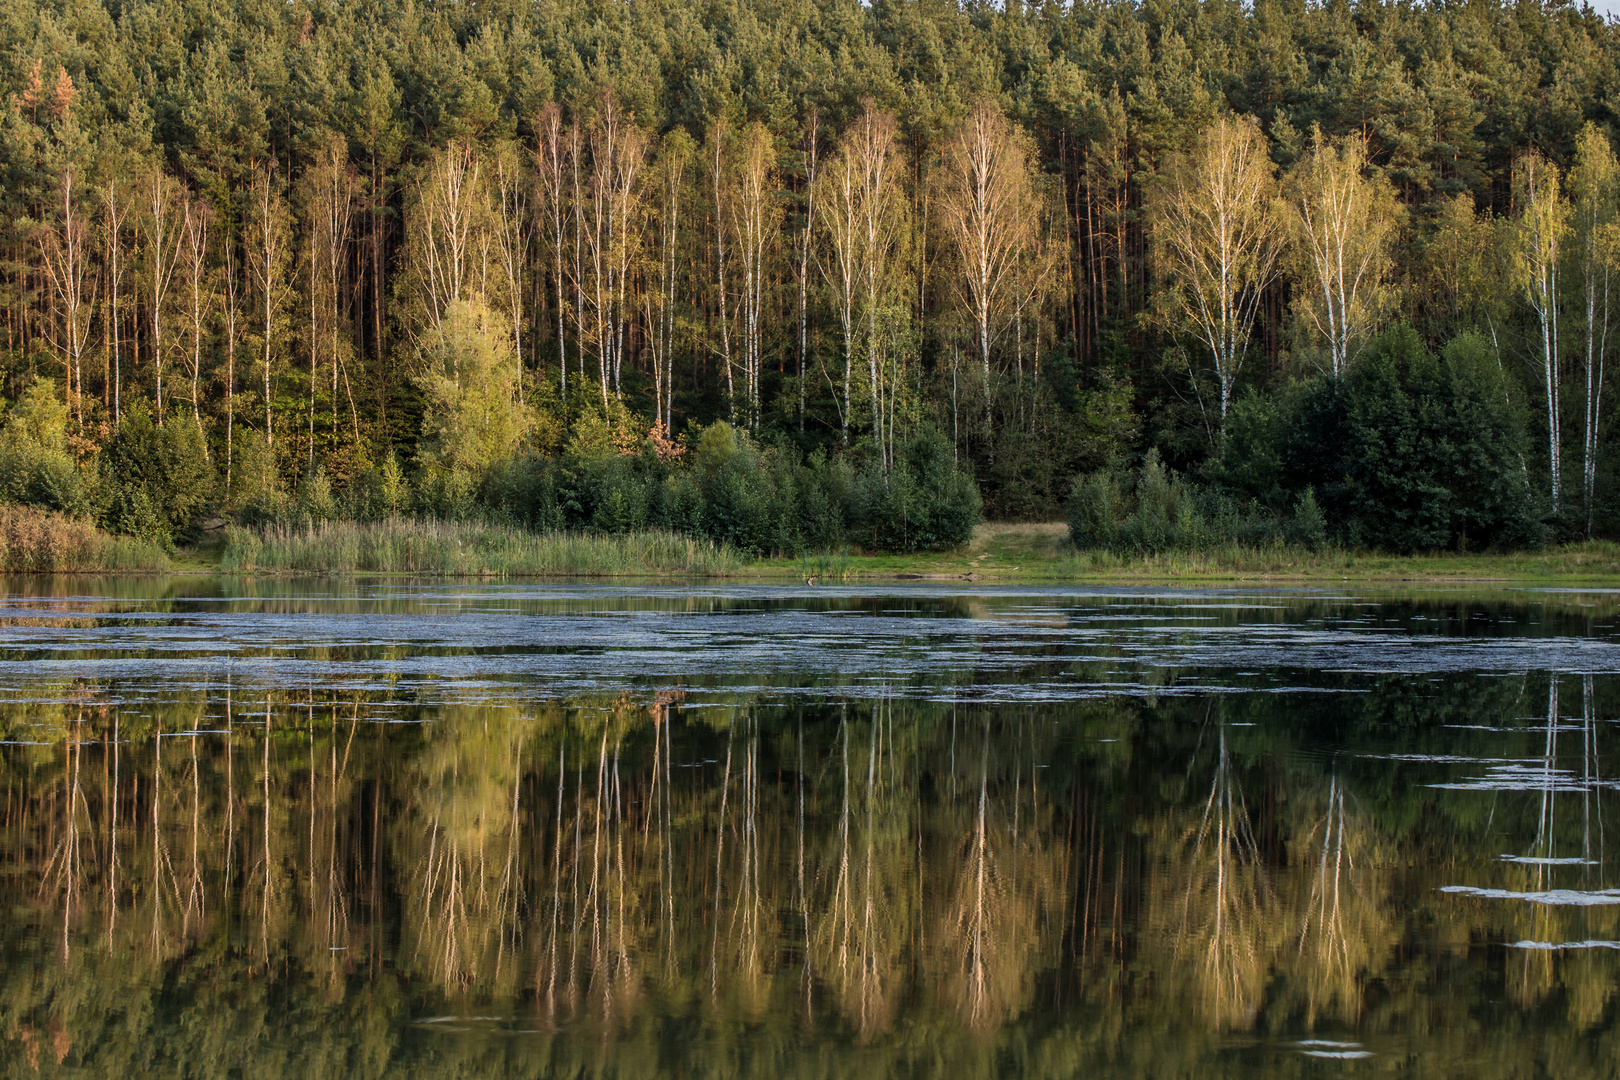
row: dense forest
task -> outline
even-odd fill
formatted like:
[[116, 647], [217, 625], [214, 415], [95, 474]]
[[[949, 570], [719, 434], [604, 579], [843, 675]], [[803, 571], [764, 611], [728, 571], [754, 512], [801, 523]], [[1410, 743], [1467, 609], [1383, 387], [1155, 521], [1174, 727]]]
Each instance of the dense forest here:
[[978, 516], [1075, 519], [1075, 537], [1125, 546], [1275, 537], [1411, 549], [1537, 543], [1620, 528], [1605, 401], [1610, 271], [1620, 268], [1620, 172], [1610, 140], [1618, 32], [1591, 9], [1541, 3], [982, 3], [951, 0], [742, 0], [516, 3], [6, 2], [0, 25], [0, 390], [8, 400], [0, 479], [7, 498], [89, 516], [117, 532], [183, 540], [211, 518], [500, 515], [534, 527], [678, 528], [764, 552], [854, 541], [903, 549], [958, 541]]

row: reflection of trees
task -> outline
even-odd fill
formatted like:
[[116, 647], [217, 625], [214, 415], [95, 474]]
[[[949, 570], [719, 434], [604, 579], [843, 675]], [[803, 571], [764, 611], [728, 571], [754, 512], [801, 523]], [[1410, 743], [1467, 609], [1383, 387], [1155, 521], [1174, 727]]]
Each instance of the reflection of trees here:
[[[318, 690], [230, 704], [200, 695], [147, 710], [97, 713], [96, 694], [49, 721], [54, 745], [0, 751], [8, 794], [1, 885], [15, 911], [9, 947], [18, 959], [0, 977], [0, 1077], [31, 1038], [48, 1073], [60, 1031], [66, 1070], [109, 1040], [121, 996], [140, 1003], [128, 1029], [165, 1046], [197, 1050], [168, 1018], [180, 1009], [219, 1046], [311, 1043], [288, 1055], [288, 1072], [352, 1058], [326, 1057], [329, 1039], [382, 1040], [373, 1072], [412, 1074], [393, 1035], [412, 1014], [510, 1017], [510, 1025], [543, 1028], [484, 1056], [439, 1048], [467, 1074], [632, 1071], [675, 1034], [718, 1072], [792, 1071], [792, 1051], [815, 1039], [828, 1069], [963, 1074], [1005, 1070], [1011, 1039], [1039, 1041], [1020, 1062], [1060, 1075], [1115, 1061], [1121, 1074], [1196, 1075], [1225, 1031], [1253, 1024], [1353, 1024], [1364, 1030], [1473, 1031], [1472, 1039], [1499, 1038], [1504, 1071], [1534, 1072], [1535, 1053], [1506, 1044], [1534, 1033], [1520, 1006], [1549, 1001], [1597, 1039], [1612, 1008], [1612, 953], [1542, 953], [1506, 963], [1479, 943], [1612, 937], [1613, 907], [1577, 911], [1502, 900], [1457, 900], [1434, 890], [1454, 880], [1446, 857], [1508, 825], [1533, 857], [1589, 857], [1591, 866], [1496, 862], [1492, 884], [1603, 887], [1597, 704], [1588, 701], [1578, 760], [1570, 719], [1511, 737], [1552, 745], [1555, 758], [1522, 773], [1520, 795], [1479, 804], [1475, 833], [1430, 809], [1451, 797], [1366, 783], [1364, 757], [1297, 755], [1264, 728], [1231, 723], [1264, 700], [1230, 703], [1225, 729], [1191, 723], [1203, 701], [1168, 698], [1091, 711], [987, 708], [957, 726], [945, 706], [760, 707], [746, 700], [688, 709], [671, 694], [645, 708], [610, 699], [576, 699], [539, 709], [323, 696]], [[1422, 966], [1438, 960], [1394, 945], [1416, 928], [1442, 935], [1455, 999], [1440, 1001], [1424, 989]], [[1569, 1039], [1557, 1059], [1589, 1071], [1595, 1051]], [[426, 724], [368, 725], [372, 708]]]
[[924, 891], [946, 898], [934, 925], [942, 959], [937, 975], [945, 996], [972, 1028], [984, 1029], [1014, 1017], [1025, 1007], [1033, 991], [1034, 975], [1051, 945], [1044, 928], [1062, 924], [1064, 850], [1050, 843], [1050, 828], [1037, 795], [1036, 769], [1030, 769], [1031, 819], [1022, 820], [1024, 724], [1018, 724], [1012, 813], [997, 805], [990, 788], [990, 723], [986, 716], [981, 732], [976, 783], [966, 802], [956, 802], [947, 813], [948, 853], [939, 862], [944, 880]]
[[1189, 985], [1212, 1026], [1246, 1028], [1254, 1022], [1277, 929], [1270, 907], [1270, 889], [1229, 752], [1225, 724], [1219, 726], [1215, 772], [1197, 826], [1183, 833], [1179, 872], [1179, 901], [1173, 901], [1175, 914], [1161, 910], [1176, 941], [1176, 952], [1190, 978]]
[[1303, 987], [1306, 1020], [1313, 1025], [1323, 1011], [1349, 1024], [1361, 1010], [1361, 978], [1376, 969], [1395, 941], [1384, 889], [1384, 873], [1371, 826], [1355, 809], [1337, 772], [1330, 776], [1325, 805], [1318, 819], [1293, 852], [1296, 869], [1291, 876], [1296, 908], [1298, 958], [1292, 971]]
[[[1580, 893], [1604, 888], [1602, 793], [1604, 789], [1597, 740], [1599, 726], [1592, 675], [1582, 679], [1579, 773], [1560, 757], [1559, 735], [1566, 719], [1561, 713], [1559, 677], [1549, 676], [1545, 731], [1542, 737], [1539, 775], [1535, 775], [1536, 807], [1535, 831], [1527, 853], [1514, 861], [1508, 877], [1516, 891], [1538, 893], [1562, 887]], [[1609, 965], [1597, 960], [1588, 948], [1565, 952], [1555, 946], [1592, 939], [1613, 940], [1620, 932], [1620, 921], [1613, 906], [1518, 902], [1505, 912], [1511, 941], [1531, 946], [1515, 948], [1510, 967], [1509, 994], [1522, 1008], [1538, 1004], [1562, 986], [1571, 1021], [1584, 1028], [1600, 1021], [1614, 990]], [[1571, 821], [1559, 815], [1572, 801], [1577, 805]]]
[[[521, 896], [516, 861], [521, 836], [520, 785], [523, 732], [513, 709], [478, 708], [449, 711], [438, 721], [442, 734], [415, 763], [411, 800], [401, 824], [400, 845], [407, 857], [411, 886], [407, 894], [405, 928], [412, 937], [410, 957], [441, 986], [464, 989], [483, 979], [512, 989], [518, 968], [507, 955], [518, 931], [517, 918]], [[311, 844], [314, 848], [315, 797], [310, 798]]]
[[[885, 731], [892, 737], [893, 712], [875, 707], [867, 730], [865, 753], [857, 746], [852, 760], [851, 723], [846, 715], [839, 728], [838, 765], [842, 780], [840, 804], [829, 863], [822, 876], [832, 879], [818, 911], [812, 910], [812, 962], [821, 979], [831, 986], [844, 1017], [866, 1036], [890, 1025], [899, 987], [905, 932], [917, 902], [915, 877], [910, 871], [913, 854], [909, 799], [898, 789], [898, 763], [885, 760]], [[864, 772], [864, 785], [853, 780]]]

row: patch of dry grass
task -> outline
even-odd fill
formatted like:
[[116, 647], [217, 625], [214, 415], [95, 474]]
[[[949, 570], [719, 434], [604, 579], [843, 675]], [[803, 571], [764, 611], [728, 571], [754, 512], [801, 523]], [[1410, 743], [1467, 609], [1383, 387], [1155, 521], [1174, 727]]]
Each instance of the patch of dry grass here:
[[135, 572], [167, 569], [170, 564], [168, 556], [158, 545], [103, 533], [87, 520], [39, 508], [5, 504], [0, 506], [0, 570], [10, 573], [103, 572]]

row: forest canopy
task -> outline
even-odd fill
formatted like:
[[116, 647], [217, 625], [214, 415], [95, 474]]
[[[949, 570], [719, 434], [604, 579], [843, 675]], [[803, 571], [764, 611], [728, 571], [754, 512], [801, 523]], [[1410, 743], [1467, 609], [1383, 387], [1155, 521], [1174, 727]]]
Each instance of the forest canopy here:
[[[1311, 537], [1400, 549], [1518, 545], [1620, 530], [1605, 402], [1610, 272], [1620, 266], [1620, 173], [1612, 143], [1618, 30], [1592, 9], [1560, 3], [1019, 3], [768, 0], [503, 3], [0, 2], [0, 392], [10, 404], [0, 438], [4, 498], [94, 518], [111, 530], [173, 542], [220, 512], [243, 520], [390, 513], [503, 516], [536, 527], [679, 528], [773, 552], [852, 542], [904, 549], [960, 543], [981, 512], [1017, 520], [1088, 514], [1150, 473], [1210, 510], [1202, 537]], [[1362, 459], [1304, 461], [1299, 424], [1310, 407], [1362, 432]], [[735, 452], [704, 465], [699, 443]]]

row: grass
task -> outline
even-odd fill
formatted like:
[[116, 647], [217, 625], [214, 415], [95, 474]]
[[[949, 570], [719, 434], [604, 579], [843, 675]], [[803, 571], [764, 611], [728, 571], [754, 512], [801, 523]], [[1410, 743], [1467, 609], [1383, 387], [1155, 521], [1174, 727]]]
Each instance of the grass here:
[[[1234, 545], [1201, 552], [1172, 552], [1151, 556], [1131, 556], [1099, 551], [1077, 551], [1069, 540], [1065, 523], [989, 523], [978, 526], [968, 547], [958, 551], [904, 555], [842, 556], [836, 580], [898, 578], [1007, 582], [1088, 581], [1278, 581], [1444, 582], [1549, 580], [1562, 582], [1620, 580], [1620, 543], [1597, 541], [1520, 553], [1438, 553], [1407, 556], [1359, 552], [1333, 548], [1316, 551], [1287, 546], [1243, 547]], [[768, 576], [793, 574], [810, 578], [808, 560], [772, 560], [755, 564], [750, 570]]]
[[0, 504], [0, 571], [11, 573], [114, 572], [141, 572], [167, 570], [171, 564], [168, 554], [156, 544], [103, 533], [88, 521], [39, 508]]
[[312, 527], [280, 525], [256, 530], [230, 528], [223, 539], [170, 556], [155, 545], [102, 533], [87, 522], [37, 509], [0, 505], [0, 572], [166, 572], [250, 574], [340, 574], [371, 573], [499, 578], [648, 576], [731, 577], [804, 581], [825, 584], [866, 580], [961, 580], [1000, 583], [1079, 582], [1165, 582], [1558, 583], [1620, 582], [1620, 543], [1597, 541], [1520, 553], [1394, 555], [1272, 546], [1134, 556], [1074, 549], [1064, 523], [990, 523], [979, 526], [965, 549], [901, 556], [833, 553], [750, 561], [728, 548], [670, 532], [607, 535], [580, 533], [535, 534], [508, 526], [407, 519], [373, 523], [329, 523]]
[[615, 535], [568, 533], [536, 534], [508, 526], [406, 519], [367, 523], [336, 522], [304, 527], [280, 525], [258, 530], [230, 528], [220, 555], [219, 569], [228, 573], [305, 573], [328, 574], [377, 573], [485, 577], [579, 577], [644, 575], [729, 576], [741, 572], [745, 561], [728, 548], [666, 531]]

